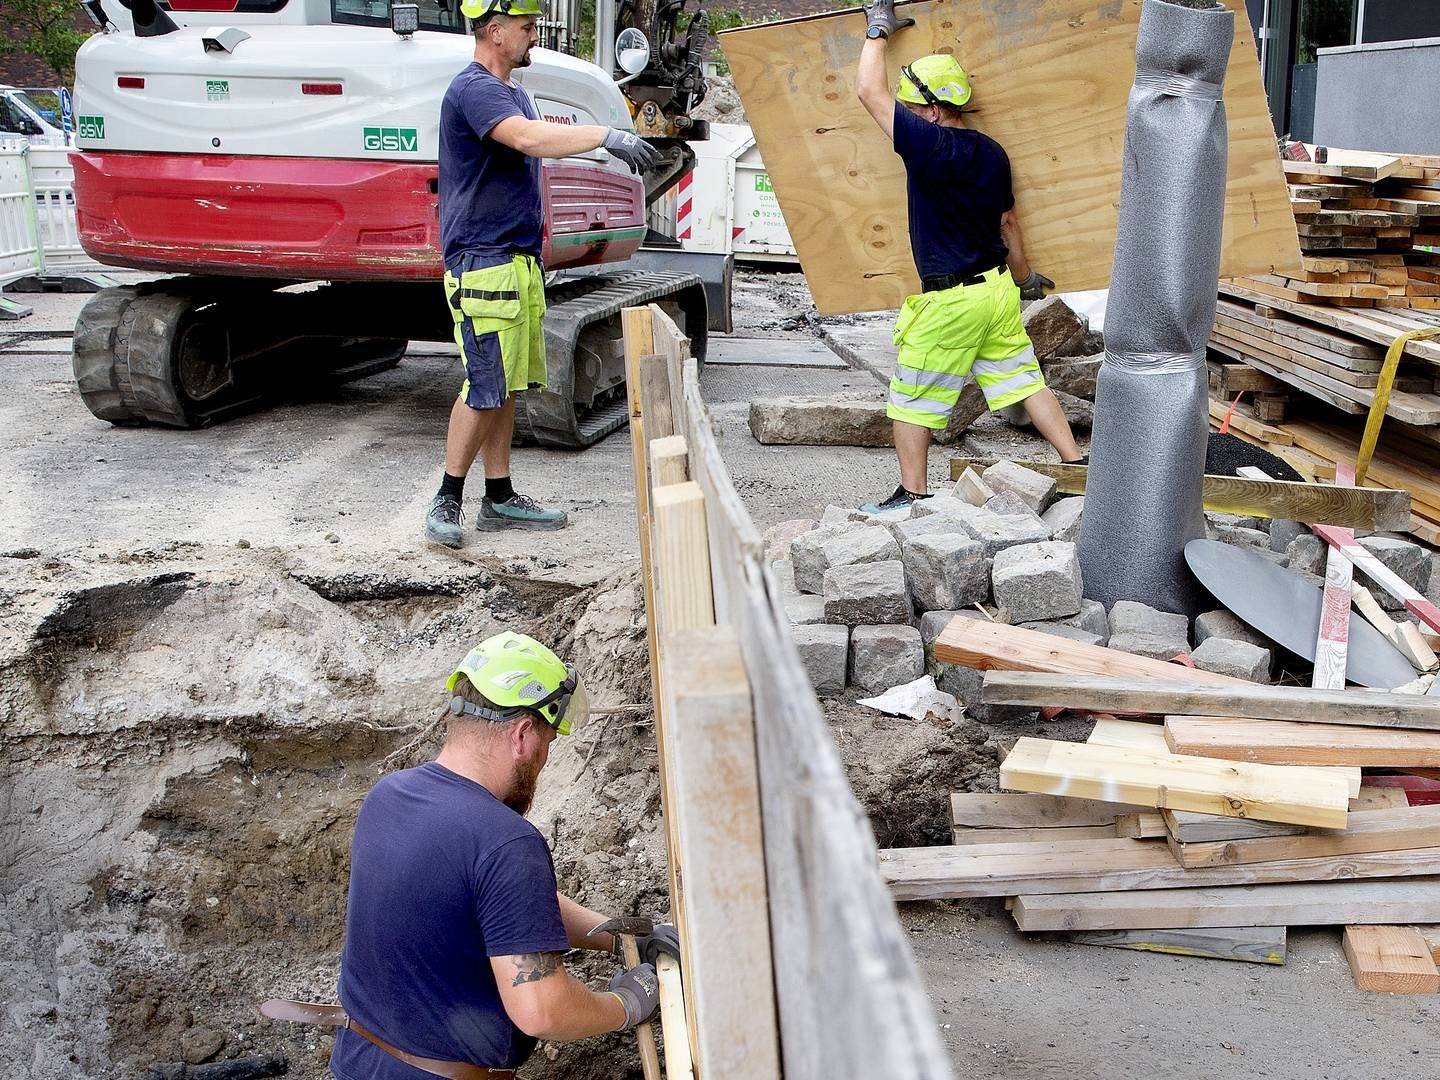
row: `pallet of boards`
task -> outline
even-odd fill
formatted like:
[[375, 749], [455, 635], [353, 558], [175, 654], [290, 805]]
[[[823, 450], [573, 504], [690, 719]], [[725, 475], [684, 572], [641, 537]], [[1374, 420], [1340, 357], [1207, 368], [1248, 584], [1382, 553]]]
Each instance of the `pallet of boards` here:
[[1381, 155], [1331, 148], [1326, 163], [1283, 161], [1304, 267], [1295, 277], [1269, 274], [1237, 280], [1256, 290], [1301, 304], [1328, 304], [1334, 306], [1440, 310], [1440, 157]]

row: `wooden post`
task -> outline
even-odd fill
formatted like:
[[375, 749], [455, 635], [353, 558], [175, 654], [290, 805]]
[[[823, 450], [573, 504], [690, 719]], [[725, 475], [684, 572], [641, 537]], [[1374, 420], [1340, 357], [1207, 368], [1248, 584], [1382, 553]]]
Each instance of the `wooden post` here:
[[650, 452], [651, 473], [654, 479], [654, 486], [658, 488], [669, 485], [682, 483], [689, 480], [688, 445], [687, 441], [683, 436], [676, 435], [667, 437], [651, 439]]
[[[779, 1053], [753, 708], [748, 678], [735, 627], [715, 626], [664, 636], [662, 649], [668, 737], [675, 789], [690, 795], [673, 806], [686, 895], [684, 984], [699, 1075], [703, 1078], [745, 1077], [749, 1080], [771, 1080], [779, 1076]], [[673, 1043], [666, 1027], [667, 1061]]]
[[659, 488], [654, 492], [656, 586], [663, 632], [668, 635], [682, 630], [714, 625], [714, 611], [704, 494], [697, 483], [687, 482]]
[[671, 957], [663, 954], [658, 956], [655, 964], [660, 994], [660, 1020], [666, 1055], [665, 1075], [670, 1080], [693, 1080], [694, 1070], [686, 1021], [686, 999], [683, 988], [680, 965]]

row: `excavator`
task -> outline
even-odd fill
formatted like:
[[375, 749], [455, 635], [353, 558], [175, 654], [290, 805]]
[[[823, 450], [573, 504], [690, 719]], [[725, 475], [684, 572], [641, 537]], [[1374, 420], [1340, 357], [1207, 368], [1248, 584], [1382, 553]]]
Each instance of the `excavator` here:
[[[284, 397], [307, 394], [395, 367], [412, 341], [453, 341], [453, 325], [441, 288], [437, 169], [439, 104], [450, 79], [472, 60], [473, 38], [455, 0], [84, 0], [98, 32], [81, 47], [76, 59], [74, 192], [81, 245], [102, 264], [172, 275], [142, 284], [102, 290], [81, 311], [74, 334], [73, 365], [81, 396], [95, 417], [120, 425], [204, 426]], [[515, 72], [545, 119], [564, 124], [601, 124], [637, 131], [663, 153], [661, 164], [639, 177], [603, 150], [543, 164], [549, 387], [520, 396], [516, 437], [545, 445], [582, 449], [624, 425], [628, 417], [620, 311], [636, 304], [658, 303], [683, 325], [703, 360], [707, 327], [728, 328], [729, 266], [689, 253], [647, 229], [647, 207], [694, 165], [691, 143], [708, 137], [707, 124], [689, 115], [703, 97], [708, 15], [685, 0], [597, 0], [595, 64], [580, 58], [581, 0], [548, 0], [531, 66]]]

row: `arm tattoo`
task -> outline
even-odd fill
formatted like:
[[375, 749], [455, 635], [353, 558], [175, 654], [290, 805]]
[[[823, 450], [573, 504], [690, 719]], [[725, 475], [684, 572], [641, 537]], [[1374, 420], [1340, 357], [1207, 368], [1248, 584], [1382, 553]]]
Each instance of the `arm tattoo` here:
[[512, 959], [517, 971], [511, 985], [516, 987], [545, 978], [561, 968], [561, 952], [539, 952], [514, 955]]

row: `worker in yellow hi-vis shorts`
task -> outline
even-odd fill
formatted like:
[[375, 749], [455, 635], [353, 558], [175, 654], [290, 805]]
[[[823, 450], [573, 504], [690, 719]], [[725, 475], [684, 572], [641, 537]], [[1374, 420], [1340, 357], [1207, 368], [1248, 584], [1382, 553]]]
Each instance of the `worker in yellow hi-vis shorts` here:
[[1023, 254], [1007, 154], [994, 140], [965, 126], [961, 110], [972, 94], [967, 74], [953, 56], [937, 53], [902, 66], [894, 100], [887, 86], [885, 55], [888, 36], [914, 21], [895, 19], [894, 0], [876, 0], [867, 6], [867, 36], [857, 72], [857, 96], [891, 141], [906, 167], [910, 238], [923, 291], [906, 299], [893, 336], [899, 350], [887, 404], [900, 466], [900, 484], [889, 498], [861, 507], [871, 512], [902, 508], [928, 495], [927, 468], [931, 431], [945, 428], [968, 378], [975, 378], [991, 412], [1021, 404], [1034, 425], [1066, 461], [1079, 461], [1081, 454], [1059, 403], [1046, 387], [1035, 352], [1020, 320], [1020, 299], [1038, 299], [1055, 284], [1030, 268]]

